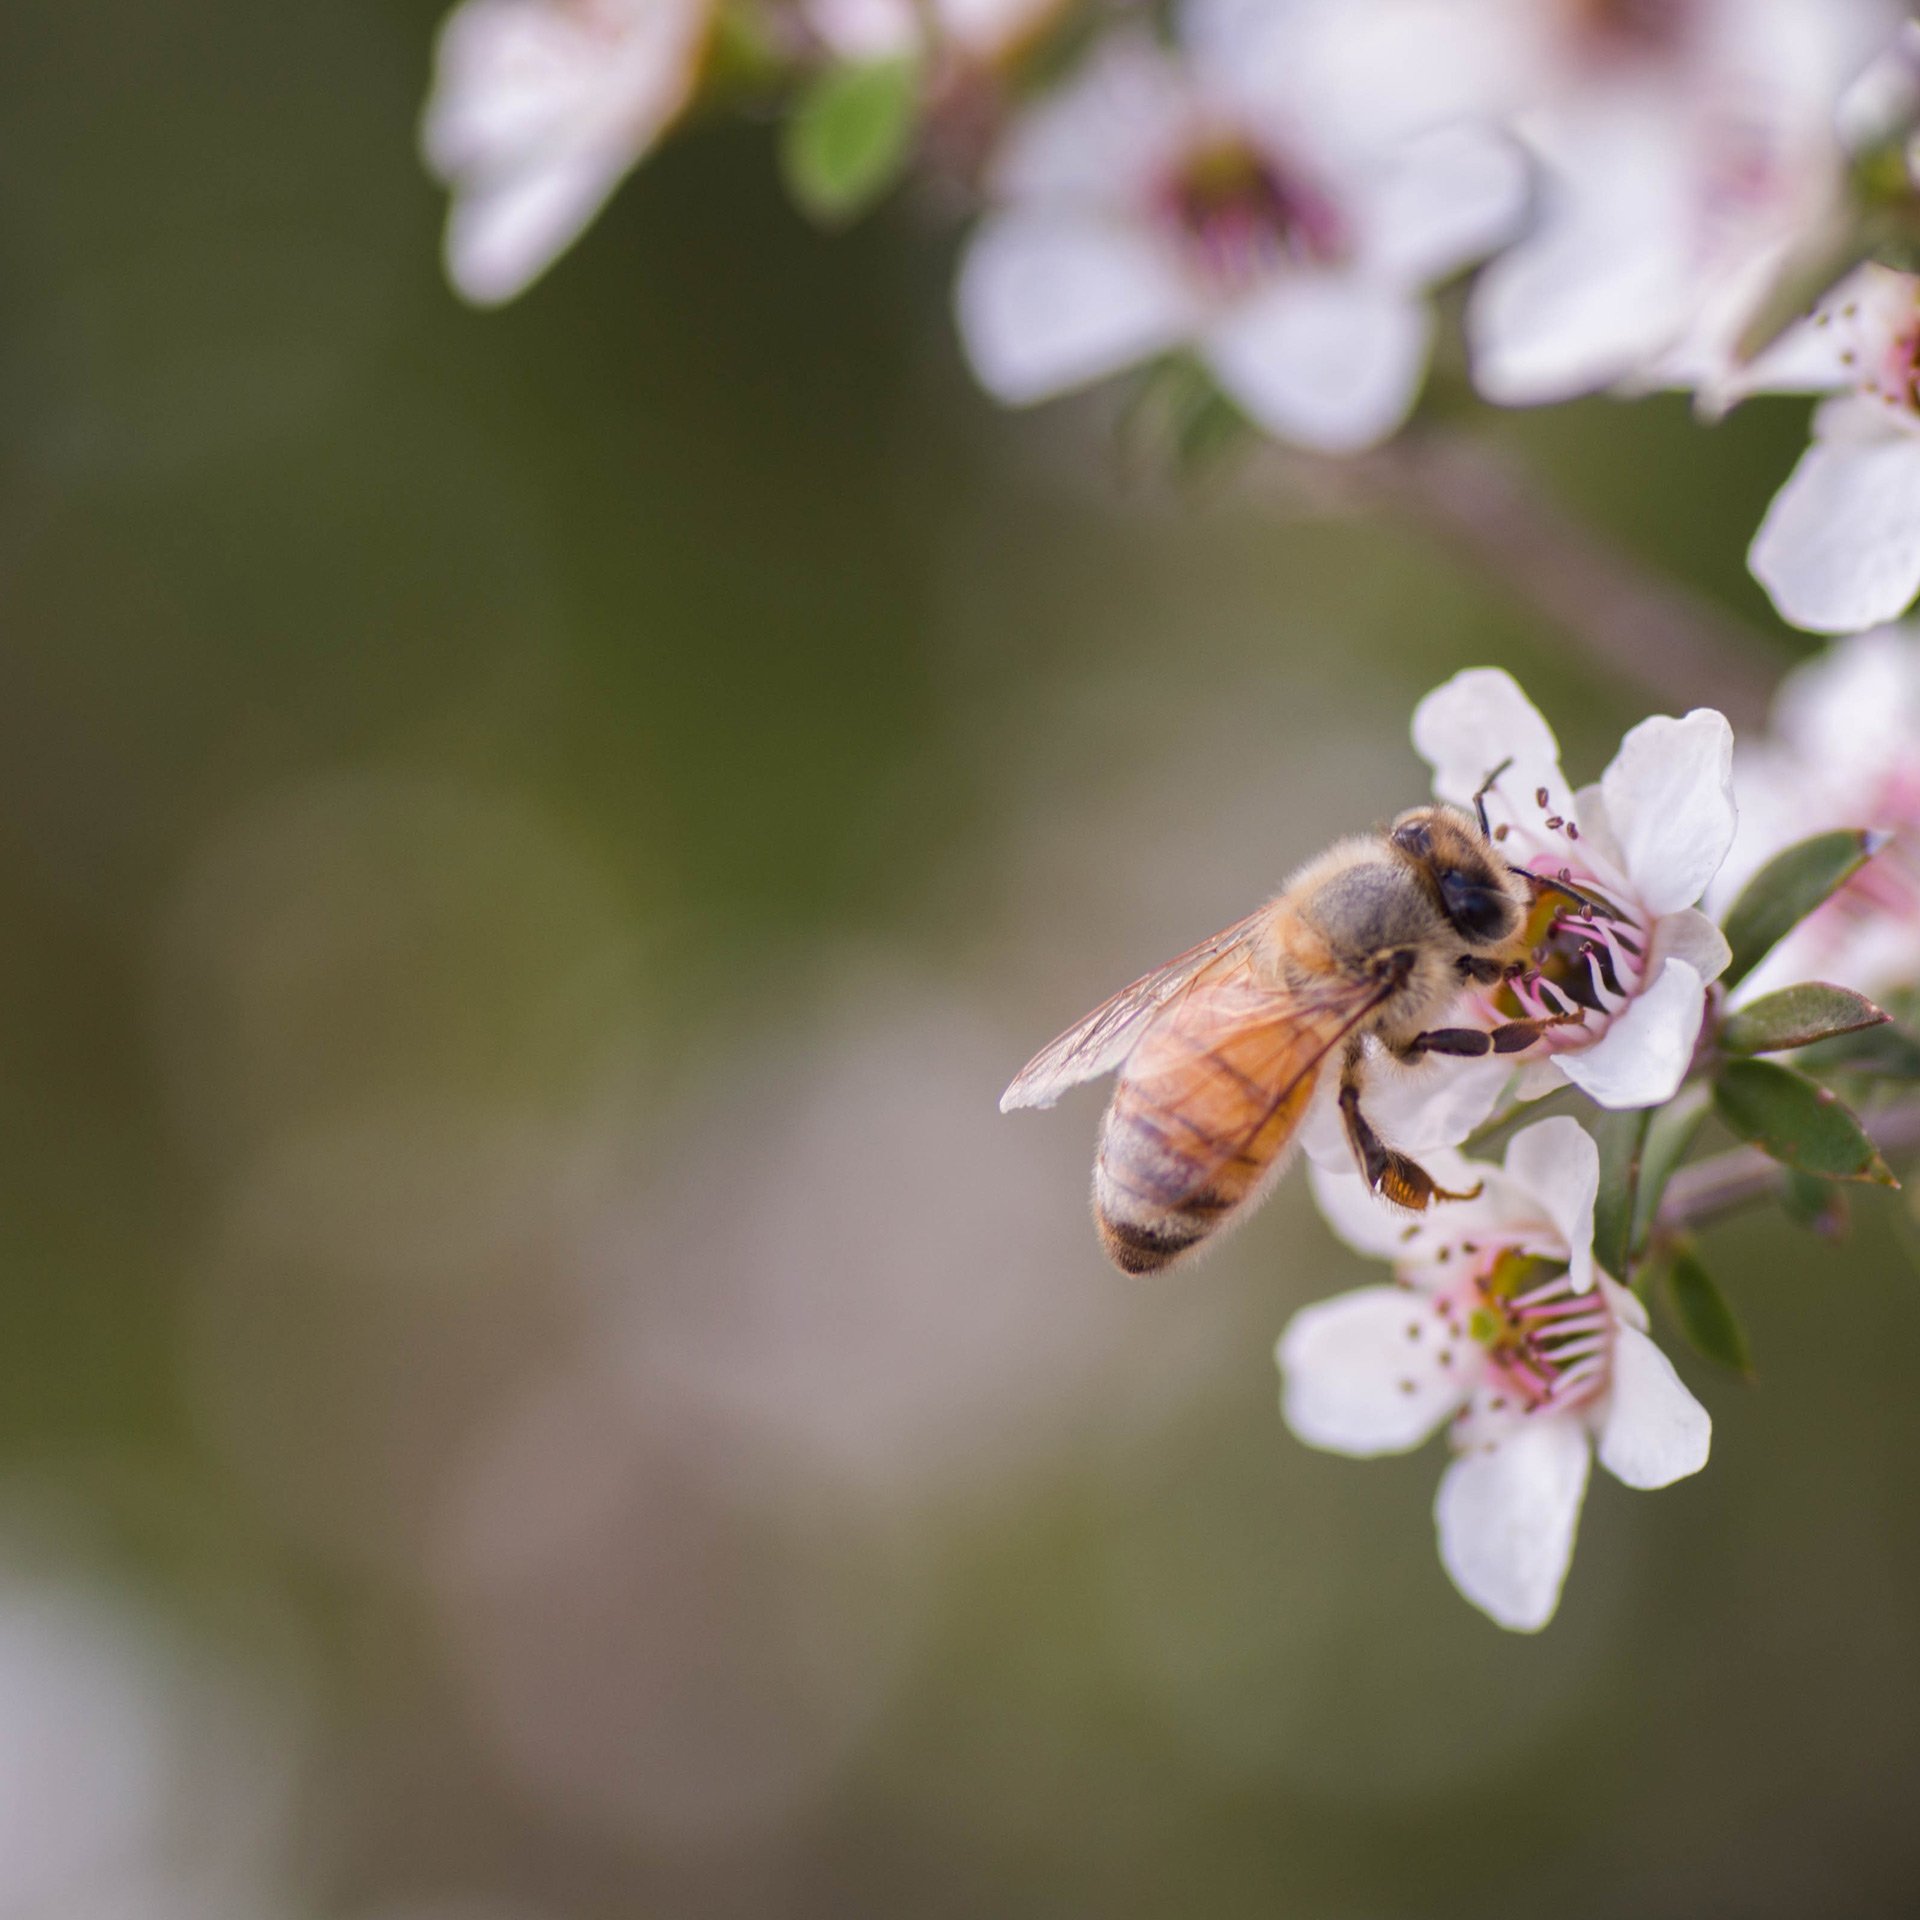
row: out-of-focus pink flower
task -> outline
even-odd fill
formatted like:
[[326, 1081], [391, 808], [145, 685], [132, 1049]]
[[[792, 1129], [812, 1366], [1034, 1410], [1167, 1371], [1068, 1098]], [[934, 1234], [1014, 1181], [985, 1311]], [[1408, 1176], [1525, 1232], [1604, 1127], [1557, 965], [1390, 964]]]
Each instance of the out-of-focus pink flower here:
[[1878, 997], [1920, 984], [1920, 634], [1904, 626], [1852, 636], [1786, 677], [1775, 699], [1770, 738], [1740, 747], [1736, 763], [1742, 801], [1739, 832], [1708, 903], [1723, 910], [1764, 862], [1788, 845], [1813, 833], [1840, 828], [1880, 828], [1893, 836], [1863, 871], [1784, 940], [1740, 985], [1744, 999], [1811, 977]]
[[1829, 215], [1841, 191], [1844, 157], [1834, 118], [1846, 88], [1893, 31], [1898, 14], [1881, 0], [1388, 0], [1346, 8], [1336, 27], [1341, 92], [1356, 105], [1379, 100], [1417, 124], [1481, 118], [1513, 125], [1542, 163], [1535, 217], [1528, 232], [1479, 278], [1467, 318], [1476, 384], [1493, 401], [1517, 405], [1549, 403], [1619, 383], [1689, 382], [1733, 337], [1784, 261]]
[[442, 26], [421, 136], [426, 162], [454, 193], [445, 246], [448, 274], [462, 295], [479, 305], [498, 305], [526, 289], [575, 240], [691, 97], [713, 10], [712, 0], [462, 0]]
[[1871, 265], [1859, 269], [1783, 341], [1778, 355], [1750, 371], [1744, 390], [1825, 390], [1833, 393], [1814, 414], [1812, 443], [1772, 502], [1750, 548], [1749, 565], [1785, 619], [1814, 632], [1857, 632], [1900, 615], [1920, 588], [1920, 278]]
[[1128, 33], [1110, 37], [1072, 80], [1018, 121], [990, 173], [991, 211], [970, 244], [958, 282], [958, 322], [976, 374], [998, 399], [1022, 405], [1080, 386], [1177, 347], [1192, 349], [1231, 398], [1263, 429], [1289, 441], [1333, 451], [1361, 448], [1388, 436], [1408, 414], [1425, 369], [1431, 327], [1425, 289], [1483, 254], [1509, 231], [1520, 210], [1524, 179], [1517, 154], [1490, 132], [1461, 128], [1396, 140], [1329, 97], [1313, 76], [1314, 0], [1200, 0], [1184, 9], [1177, 51]]
[[1711, 1421], [1646, 1333], [1646, 1313], [1632, 1294], [1593, 1267], [1592, 1242], [1599, 1155], [1573, 1119], [1557, 1116], [1518, 1133], [1499, 1168], [1444, 1154], [1431, 1167], [1450, 1186], [1481, 1185], [1478, 1196], [1412, 1219], [1371, 1195], [1358, 1175], [1312, 1169], [1313, 1188], [1331, 1225], [1356, 1250], [1394, 1262], [1396, 1284], [1357, 1289], [1296, 1313], [1277, 1346], [1285, 1421], [1309, 1445], [1362, 1457], [1410, 1451], [1446, 1423], [1454, 1458], [1442, 1478], [1435, 1509], [1442, 1563], [1460, 1591], [1504, 1628], [1533, 1632], [1551, 1619], [1569, 1566], [1592, 1453], [1627, 1486], [1658, 1488], [1699, 1470], [1708, 1458]]

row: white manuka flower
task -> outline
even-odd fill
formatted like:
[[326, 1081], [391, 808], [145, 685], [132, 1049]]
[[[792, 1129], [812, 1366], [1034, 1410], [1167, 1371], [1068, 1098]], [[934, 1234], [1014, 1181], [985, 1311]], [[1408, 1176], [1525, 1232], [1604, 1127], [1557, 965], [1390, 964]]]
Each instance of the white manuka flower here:
[[1785, 619], [1811, 631], [1840, 633], [1860, 631], [1898, 616], [1920, 592], [1920, 319], [1920, 278], [1869, 265], [1849, 277], [1809, 320], [1799, 323], [1743, 382], [1743, 390], [1835, 391], [1815, 412], [1811, 445], [1771, 504], [1749, 552], [1749, 566]]
[[1184, 10], [1177, 53], [1129, 31], [1109, 37], [1075, 76], [1015, 126], [990, 173], [989, 190], [1000, 206], [983, 220], [963, 262], [958, 291], [959, 326], [977, 377], [1000, 400], [1019, 405], [1064, 392], [1176, 347], [1193, 349], [1230, 397], [1267, 432], [1331, 452], [1377, 443], [1405, 420], [1423, 378], [1432, 327], [1424, 290], [1488, 251], [1518, 217], [1525, 185], [1519, 157], [1496, 135], [1461, 129], [1394, 143], [1328, 99], [1314, 80], [1303, 27], [1326, 0], [1196, 0]]
[[1430, 1165], [1449, 1186], [1483, 1183], [1477, 1197], [1411, 1218], [1370, 1195], [1359, 1177], [1312, 1168], [1313, 1188], [1333, 1229], [1357, 1251], [1393, 1261], [1397, 1284], [1361, 1288], [1296, 1313], [1278, 1344], [1284, 1418], [1306, 1444], [1364, 1458], [1413, 1450], [1446, 1422], [1453, 1458], [1440, 1483], [1435, 1510], [1442, 1563], [1462, 1594], [1505, 1628], [1534, 1632], [1552, 1618], [1570, 1561], [1592, 1453], [1625, 1485], [1655, 1489], [1701, 1469], [1709, 1456], [1710, 1419], [1650, 1339], [1642, 1304], [1593, 1266], [1592, 1241], [1599, 1158], [1592, 1141], [1570, 1117], [1553, 1117], [1515, 1135], [1501, 1168], [1440, 1155]]
[[1829, 222], [1842, 194], [1846, 159], [1834, 123], [1841, 96], [1893, 24], [1882, 0], [1554, 0], [1495, 0], [1500, 13], [1531, 15], [1541, 60], [1518, 124], [1545, 164], [1541, 219], [1530, 236], [1493, 265], [1477, 290], [1468, 318], [1476, 381], [1489, 398], [1512, 404], [1551, 402], [1612, 383], [1681, 382], [1734, 338], [1786, 262]]
[[1788, 675], [1775, 696], [1770, 737], [1756, 745], [1743, 742], [1736, 755], [1742, 814], [1733, 848], [1709, 895], [1709, 905], [1724, 910], [1761, 865], [1787, 846], [1812, 834], [1835, 829], [1878, 829], [1892, 836], [1865, 868], [1797, 928], [1742, 982], [1736, 998], [1746, 1000], [1808, 978], [1829, 982], [1875, 998], [1920, 986], [1920, 632], [1909, 625], [1852, 636]]
[[692, 96], [708, 35], [713, 0], [463, 0], [440, 29], [433, 90], [424, 113], [421, 142], [429, 166], [454, 192], [445, 245], [448, 274], [459, 291], [475, 304], [498, 305], [527, 288], [578, 236]]
[[1671, 1099], [1686, 1074], [1705, 1014], [1705, 988], [1731, 957], [1720, 928], [1695, 906], [1726, 857], [1735, 833], [1731, 727], [1712, 709], [1648, 719], [1629, 731], [1598, 784], [1575, 791], [1562, 774], [1555, 735], [1509, 674], [1491, 668], [1461, 672], [1421, 701], [1413, 720], [1413, 744], [1433, 768], [1436, 797], [1468, 807], [1481, 790], [1494, 839], [1511, 864], [1571, 889], [1592, 904], [1590, 912], [1567, 900], [1546, 937], [1546, 962], [1480, 1003], [1486, 1023], [1512, 1014], [1508, 993], [1527, 1016], [1584, 1011], [1583, 1023], [1550, 1029], [1523, 1070], [1522, 1093], [1545, 1093], [1563, 1076], [1604, 1107], [1637, 1109]]
[[1509, 122], [1542, 162], [1537, 212], [1528, 234], [1491, 264], [1476, 285], [1467, 315], [1475, 381], [1488, 398], [1510, 406], [1549, 403], [1622, 382], [1691, 381], [1690, 370], [1735, 332], [1783, 263], [1820, 229], [1841, 197], [1845, 161], [1834, 120], [1844, 90], [1893, 28], [1887, 0], [1371, 0], [1344, 10], [1343, 95], [1357, 102], [1385, 94], [1402, 117], [1482, 116]]

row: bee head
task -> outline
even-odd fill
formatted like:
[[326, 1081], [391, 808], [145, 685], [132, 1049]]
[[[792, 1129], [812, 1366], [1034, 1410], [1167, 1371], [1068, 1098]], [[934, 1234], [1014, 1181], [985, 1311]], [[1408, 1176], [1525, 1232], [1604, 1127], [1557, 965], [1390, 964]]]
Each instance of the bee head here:
[[1421, 873], [1447, 919], [1469, 946], [1498, 947], [1517, 934], [1528, 909], [1524, 886], [1497, 855], [1471, 815], [1442, 804], [1411, 809], [1394, 820], [1388, 834], [1389, 843]]

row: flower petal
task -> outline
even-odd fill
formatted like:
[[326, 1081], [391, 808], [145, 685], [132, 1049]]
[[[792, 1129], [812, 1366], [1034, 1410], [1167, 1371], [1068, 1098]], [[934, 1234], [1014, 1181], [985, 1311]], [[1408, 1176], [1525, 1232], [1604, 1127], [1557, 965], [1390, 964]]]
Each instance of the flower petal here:
[[1599, 1179], [1598, 1151], [1593, 1140], [1571, 1116], [1555, 1116], [1526, 1128], [1512, 1138], [1504, 1161], [1508, 1176], [1531, 1192], [1565, 1239], [1570, 1281], [1575, 1291], [1584, 1291], [1593, 1284], [1594, 1211]]
[[1772, 712], [1774, 733], [1816, 768], [1831, 767], [1852, 787], [1869, 791], [1900, 771], [1920, 740], [1920, 645], [1908, 628], [1889, 628], [1845, 638], [1786, 676], [1775, 695]]
[[1270, 285], [1223, 313], [1207, 329], [1202, 351], [1221, 385], [1257, 424], [1281, 439], [1330, 452], [1353, 451], [1375, 444], [1401, 426], [1411, 408], [1425, 368], [1431, 322], [1423, 302], [1407, 293], [1346, 275], [1277, 276]]
[[1686, 908], [1663, 916], [1655, 923], [1649, 954], [1649, 967], [1656, 973], [1664, 959], [1677, 958], [1691, 965], [1705, 983], [1717, 978], [1731, 961], [1731, 950], [1721, 927], [1705, 913], [1693, 908]]
[[1676, 1093], [1689, 1067], [1705, 1011], [1704, 984], [1698, 971], [1684, 960], [1670, 958], [1655, 979], [1613, 1021], [1592, 1048], [1555, 1055], [1556, 1062], [1569, 1080], [1603, 1107], [1626, 1109], [1662, 1104]]
[[1738, 823], [1732, 784], [1733, 735], [1726, 718], [1712, 709], [1697, 709], [1678, 720], [1661, 715], [1641, 722], [1627, 734], [1600, 782], [1611, 833], [1641, 904], [1654, 915], [1670, 913], [1697, 902], [1725, 857]]
[[1465, 806], [1492, 771], [1509, 758], [1514, 763], [1502, 782], [1510, 781], [1515, 791], [1529, 793], [1541, 785], [1557, 792], [1564, 789], [1557, 742], [1550, 727], [1510, 674], [1501, 669], [1477, 668], [1462, 671], [1423, 698], [1413, 715], [1412, 736], [1417, 753], [1434, 769], [1434, 791], [1439, 798]]
[[[1366, 1062], [1362, 1109], [1386, 1144], [1415, 1155], [1443, 1185], [1460, 1185], [1441, 1169], [1458, 1157], [1446, 1154], [1487, 1119], [1513, 1074], [1512, 1059], [1498, 1056], [1475, 1059], [1435, 1058], [1408, 1066], [1383, 1053], [1373, 1053]], [[1338, 1075], [1327, 1074], [1315, 1094], [1299, 1131], [1300, 1146], [1313, 1165], [1335, 1175], [1354, 1172], [1355, 1161], [1338, 1103]], [[1467, 1186], [1478, 1176], [1477, 1170], [1464, 1176]]]
[[1178, 65], [1143, 33], [1110, 34], [1065, 85], [1042, 95], [1033, 108], [1016, 119], [992, 166], [990, 185], [997, 197], [1046, 203], [1061, 211], [1070, 206], [1111, 211], [1134, 207], [1191, 122], [1190, 88]]
[[1486, 254], [1512, 232], [1526, 208], [1528, 173], [1520, 150], [1506, 138], [1479, 127], [1460, 126], [1444, 129], [1395, 150], [1358, 176], [1354, 209], [1359, 243], [1372, 273], [1413, 288], [1444, 277]]
[[1360, 1175], [1351, 1170], [1351, 1154], [1342, 1170], [1314, 1165], [1311, 1176], [1314, 1193], [1336, 1234], [1359, 1253], [1392, 1261], [1400, 1277], [1421, 1284], [1443, 1285], [1456, 1276], [1445, 1269], [1465, 1243], [1515, 1247], [1554, 1260], [1565, 1260], [1569, 1251], [1567, 1233], [1541, 1195], [1502, 1166], [1471, 1160], [1452, 1148], [1429, 1148], [1419, 1154], [1421, 1164], [1440, 1186], [1467, 1197], [1449, 1200], [1416, 1214], [1371, 1193]]
[[1496, 404], [1522, 406], [1563, 401], [1619, 380], [1673, 344], [1697, 297], [1685, 132], [1663, 99], [1638, 89], [1593, 88], [1589, 111], [1555, 115], [1551, 176], [1538, 225], [1528, 237], [1494, 261], [1473, 289], [1466, 314], [1474, 384]]
[[1610, 1392], [1596, 1444], [1601, 1463], [1625, 1485], [1653, 1490], [1700, 1471], [1709, 1459], [1711, 1417], [1680, 1380], [1670, 1361], [1645, 1333], [1629, 1326], [1618, 1326], [1615, 1335]]
[[[1815, 439], [1773, 500], [1749, 549], [1749, 567], [1786, 620], [1811, 631], [1841, 633], [1866, 629], [1899, 615], [1920, 591], [1920, 436], [1886, 434], [1872, 438], [1854, 437], [1851, 419], [1840, 422], [1847, 434]], [[1834, 418], [1832, 406], [1820, 410], [1823, 422]], [[1848, 406], [1870, 408], [1871, 402], [1857, 401]]]
[[991, 217], [978, 229], [963, 261], [957, 292], [958, 320], [965, 348], [977, 378], [997, 399], [1023, 405], [1091, 382], [1177, 343], [1193, 321], [1189, 300], [1171, 262], [1148, 235], [1117, 222], [1073, 213], [1011, 212]]
[[[1359, 1289], [1296, 1312], [1277, 1345], [1276, 1358], [1282, 1374], [1282, 1412], [1290, 1429], [1307, 1445], [1364, 1458], [1405, 1451], [1418, 1446], [1463, 1403], [1471, 1383], [1470, 1352], [1458, 1351], [1463, 1339], [1448, 1328], [1425, 1295], [1390, 1286]], [[1442, 1352], [1454, 1355], [1450, 1364], [1440, 1361]]]
[[1477, 1059], [1430, 1058], [1408, 1065], [1382, 1052], [1367, 1059], [1363, 1092], [1363, 1111], [1385, 1144], [1410, 1153], [1426, 1154], [1461, 1143], [1488, 1117], [1513, 1072], [1512, 1057], [1491, 1055]]
[[1302, 1151], [1314, 1166], [1335, 1173], [1353, 1171], [1354, 1161], [1338, 1102], [1337, 1074], [1323, 1074], [1303, 1117], [1297, 1138]]
[[461, 293], [481, 304], [497, 304], [524, 289], [570, 244], [689, 98], [710, 22], [708, 0], [612, 0], [591, 14], [539, 0], [467, 0], [447, 17], [436, 44], [434, 87], [422, 118], [421, 143], [428, 165], [455, 190], [446, 246], [449, 271]]
[[1597, 782], [1575, 790], [1570, 814], [1578, 826], [1581, 844], [1582, 866], [1603, 892], [1618, 888], [1629, 893], [1624, 857], [1613, 831], [1601, 785]]
[[1649, 1315], [1645, 1305], [1631, 1289], [1613, 1280], [1603, 1272], [1598, 1275], [1599, 1288], [1616, 1321], [1645, 1333], [1650, 1325]]
[[1338, 1238], [1352, 1250], [1369, 1257], [1391, 1260], [1404, 1250], [1407, 1218], [1374, 1196], [1359, 1173], [1353, 1170], [1351, 1151], [1347, 1151], [1344, 1168], [1333, 1168], [1310, 1161], [1308, 1169], [1309, 1184], [1322, 1214]]
[[444, 240], [444, 259], [449, 279], [464, 298], [480, 306], [497, 306], [514, 298], [540, 277], [581, 234], [636, 163], [628, 152], [592, 150], [561, 154], [549, 163], [504, 175], [480, 188], [459, 192], [450, 211]]
[[1587, 1438], [1575, 1417], [1548, 1415], [1514, 1422], [1498, 1437], [1477, 1446], [1450, 1465], [1440, 1484], [1435, 1509], [1442, 1563], [1462, 1594], [1505, 1629], [1536, 1632], [1553, 1616], [1569, 1565], [1591, 1460]]

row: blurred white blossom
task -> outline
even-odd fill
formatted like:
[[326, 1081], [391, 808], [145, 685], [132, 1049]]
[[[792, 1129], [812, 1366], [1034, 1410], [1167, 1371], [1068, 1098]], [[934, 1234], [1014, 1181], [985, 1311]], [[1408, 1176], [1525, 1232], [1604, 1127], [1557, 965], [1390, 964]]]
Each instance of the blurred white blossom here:
[[1920, 390], [1916, 390], [1916, 360], [1920, 353], [1920, 279], [1870, 264], [1852, 275], [1747, 378], [1746, 390], [1824, 390], [1833, 394], [1815, 410], [1812, 442], [1771, 504], [1749, 552], [1751, 569], [1786, 619], [1808, 630], [1837, 633], [1859, 631], [1900, 615], [1920, 591]]
[[1786, 677], [1775, 698], [1769, 737], [1740, 747], [1736, 760], [1741, 798], [1740, 829], [1709, 903], [1724, 909], [1764, 862], [1789, 845], [1816, 832], [1845, 828], [1882, 829], [1893, 837], [1861, 872], [1797, 928], [1741, 983], [1740, 998], [1750, 998], [1805, 979], [1819, 979], [1875, 997], [1920, 985], [1920, 633], [1903, 626], [1852, 636]]
[[288, 1854], [298, 1765], [295, 1716], [259, 1677], [191, 1640], [112, 1582], [68, 1575], [31, 1574], [11, 1565], [0, 1573], [0, 1911], [13, 1920], [134, 1920], [267, 1920], [293, 1910]]
[[1442, 1562], [1461, 1593], [1506, 1628], [1532, 1632], [1552, 1618], [1570, 1561], [1592, 1453], [1627, 1486], [1655, 1488], [1697, 1471], [1707, 1462], [1711, 1421], [1646, 1334], [1646, 1313], [1634, 1296], [1593, 1267], [1592, 1241], [1599, 1158], [1590, 1137], [1564, 1115], [1517, 1133], [1500, 1168], [1440, 1155], [1431, 1168], [1449, 1187], [1481, 1186], [1478, 1196], [1412, 1219], [1371, 1195], [1358, 1175], [1312, 1169], [1313, 1188], [1333, 1229], [1358, 1251], [1394, 1262], [1396, 1284], [1359, 1289], [1301, 1310], [1278, 1344], [1285, 1420], [1311, 1446], [1367, 1458], [1415, 1449], [1445, 1422], [1454, 1458], [1442, 1478], [1435, 1509]]
[[993, 203], [962, 263], [957, 305], [963, 338], [977, 376], [1000, 400], [1019, 405], [1063, 392], [1176, 348], [1192, 349], [1232, 399], [1261, 427], [1284, 439], [1331, 451], [1364, 447], [1390, 434], [1407, 416], [1424, 374], [1431, 327], [1425, 291], [1498, 243], [1518, 215], [1524, 183], [1517, 155], [1495, 134], [1464, 128], [1398, 141], [1326, 98], [1306, 57], [1313, 0], [1279, 0], [1268, 6], [1201, 0], [1183, 10], [1177, 51], [1125, 30], [1112, 34], [1062, 88], [1040, 99], [1012, 129], [989, 174]]
[[[1727, 965], [1729, 950], [1717, 925], [1695, 905], [1719, 869], [1735, 834], [1731, 728], [1720, 713], [1700, 708], [1679, 719], [1657, 715], [1632, 728], [1597, 784], [1575, 791], [1562, 772], [1554, 733], [1508, 673], [1476, 668], [1458, 675], [1422, 700], [1412, 721], [1415, 747], [1433, 768], [1436, 797], [1465, 806], [1499, 768], [1484, 803], [1495, 840], [1513, 866], [1564, 883], [1594, 904], [1590, 915], [1568, 901], [1548, 939], [1544, 964], [1509, 987], [1526, 1015], [1584, 1012], [1583, 1022], [1549, 1030], [1521, 1077], [1522, 1094], [1548, 1092], [1564, 1077], [1605, 1107], [1635, 1108], [1670, 1100], [1687, 1072], [1705, 1013], [1705, 988]], [[1490, 999], [1483, 1017], [1501, 1017]]]
[[1341, 11], [1328, 66], [1350, 111], [1387, 110], [1412, 124], [1489, 120], [1515, 128], [1541, 164], [1533, 221], [1478, 280], [1467, 315], [1474, 374], [1482, 393], [1503, 404], [1544, 404], [1624, 381], [1680, 379], [1731, 334], [1801, 239], [1830, 216], [1841, 190], [1844, 159], [1834, 120], [1846, 87], [1891, 32], [1897, 15], [1883, 0], [1366, 0]]
[[433, 90], [425, 111], [421, 139], [428, 164], [453, 192], [445, 245], [448, 273], [460, 292], [479, 305], [500, 304], [526, 289], [574, 241], [691, 97], [710, 25], [713, 0], [462, 0], [439, 32]]

